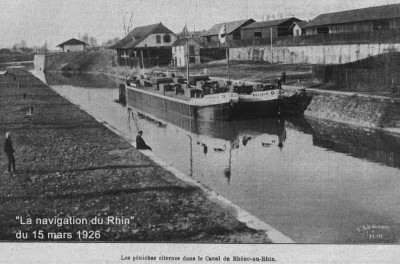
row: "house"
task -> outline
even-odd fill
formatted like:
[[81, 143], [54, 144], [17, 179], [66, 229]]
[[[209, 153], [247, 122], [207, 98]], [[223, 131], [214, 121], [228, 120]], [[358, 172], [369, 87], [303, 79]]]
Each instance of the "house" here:
[[61, 48], [59, 49], [63, 52], [68, 52], [83, 51], [87, 48], [86, 47], [88, 44], [82, 41], [73, 38], [58, 45], [56, 46]]
[[219, 41], [218, 35], [221, 29], [224, 24], [226, 25], [226, 38], [228, 41], [231, 40], [240, 40], [241, 38], [241, 31], [240, 33], [241, 28], [246, 26], [256, 21], [252, 19], [246, 19], [248, 20], [232, 21], [233, 22], [220, 23], [215, 25], [208, 30], [202, 35], [203, 39], [203, 41], [210, 42], [215, 41]]
[[290, 28], [290, 29], [292, 32], [292, 36], [300, 36], [305, 34], [305, 27], [307, 24], [307, 22], [305, 21], [295, 21]]
[[273, 38], [277, 37], [286, 36], [290, 36], [293, 34], [291, 28], [292, 24], [295, 22], [301, 22], [301, 20], [294, 17], [289, 17], [291, 18], [287, 18], [276, 20], [257, 22], [252, 23], [246, 26], [241, 28], [241, 39], [267, 38], [271, 38], [271, 34]]
[[189, 49], [189, 63], [192, 64], [200, 64], [200, 50], [204, 47], [202, 42], [201, 41], [201, 32], [189, 32], [190, 36], [192, 36], [189, 40], [188, 38], [188, 43], [186, 46], [186, 39], [184, 38], [179, 38], [174, 44], [173, 42], [172, 51], [172, 55], [176, 66], [181, 67], [186, 66], [186, 57], [188, 50], [186, 49]]
[[147, 67], [166, 65], [170, 64], [172, 59], [172, 45], [177, 40], [177, 36], [169, 29], [161, 23], [149, 25], [135, 28], [125, 37], [113, 45], [108, 48], [117, 50], [118, 64], [121, 66], [126, 66], [143, 67], [142, 63], [144, 62], [146, 68]]
[[392, 4], [390, 5], [378, 6], [330, 13], [322, 14], [318, 16], [307, 24], [305, 27], [307, 35], [320, 34], [333, 34], [338, 33], [361, 32], [371, 32], [381, 30], [396, 29], [400, 27], [400, 4]]

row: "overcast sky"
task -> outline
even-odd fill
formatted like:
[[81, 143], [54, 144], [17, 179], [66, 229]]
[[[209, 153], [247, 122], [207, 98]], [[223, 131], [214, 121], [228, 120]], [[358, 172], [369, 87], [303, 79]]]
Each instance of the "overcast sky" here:
[[8, 47], [25, 40], [28, 46], [42, 46], [46, 41], [50, 49], [54, 49], [56, 45], [73, 37], [77, 38], [85, 33], [96, 38], [99, 44], [112, 38], [124, 36], [123, 21], [124, 14], [134, 12], [134, 26], [140, 26], [162, 22], [166, 26], [175, 32], [180, 32], [186, 23], [190, 31], [208, 29], [216, 23], [252, 18], [258, 21], [276, 19], [293, 16], [306, 20], [315, 18], [318, 14], [366, 7], [396, 3], [400, 3], [400, 0], [282, 0], [158, 0], [0, 0], [0, 48]]

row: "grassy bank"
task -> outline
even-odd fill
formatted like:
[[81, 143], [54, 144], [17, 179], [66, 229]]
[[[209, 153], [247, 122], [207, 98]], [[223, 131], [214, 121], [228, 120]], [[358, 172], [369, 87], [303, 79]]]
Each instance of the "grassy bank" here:
[[[53, 91], [25, 70], [16, 69], [15, 81], [13, 74], [0, 76], [0, 134], [10, 131], [13, 135], [14, 148], [16, 148], [17, 172], [12, 174], [5, 172], [6, 160], [4, 153], [1, 160], [0, 209], [0, 239], [15, 241], [20, 231], [27, 235], [27, 240], [58, 240], [142, 241], [251, 242], [265, 243], [270, 241], [264, 232], [251, 229], [237, 220], [232, 212], [210, 201], [201, 190], [181, 181], [132, 147], [131, 145]], [[88, 219], [88, 224], [67, 223], [59, 225], [52, 223], [37, 223], [37, 219]], [[98, 231], [99, 237], [90, 238], [79, 236], [79, 231]], [[104, 220], [103, 224], [89, 223], [95, 218]], [[130, 220], [120, 223], [110, 221], [110, 219]], [[34, 115], [27, 115], [29, 107], [33, 107]], [[43, 230], [43, 239], [37, 236]]]

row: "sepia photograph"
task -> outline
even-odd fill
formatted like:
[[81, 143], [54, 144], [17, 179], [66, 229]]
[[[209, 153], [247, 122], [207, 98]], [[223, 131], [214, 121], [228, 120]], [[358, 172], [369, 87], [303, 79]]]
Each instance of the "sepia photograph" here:
[[0, 250], [0, 263], [123, 263], [130, 260], [140, 263], [223, 262], [246, 263], [271, 262], [284, 263], [397, 263], [400, 240], [400, 0], [334, 0], [330, 1], [302, 0], [296, 1], [248, 0], [0, 0], [0, 135], [3, 141], [0, 162]]

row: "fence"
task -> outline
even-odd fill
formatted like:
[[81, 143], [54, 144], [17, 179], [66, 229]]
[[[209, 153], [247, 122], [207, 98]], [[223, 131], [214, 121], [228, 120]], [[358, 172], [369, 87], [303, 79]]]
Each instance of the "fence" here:
[[[334, 34], [327, 34], [305, 35], [293, 37], [293, 36], [278, 37], [272, 38], [272, 44], [271, 42], [271, 38], [260, 38], [237, 40], [229, 40], [228, 43], [230, 48], [254, 46], [265, 46], [269, 45], [276, 46], [292, 46], [315, 45], [331, 45], [348, 44], [389, 43], [400, 43], [400, 30], [390, 30], [386, 30], [367, 32], [338, 33]], [[220, 47], [224, 46], [217, 42], [214, 41], [203, 44], [208, 48]]]

